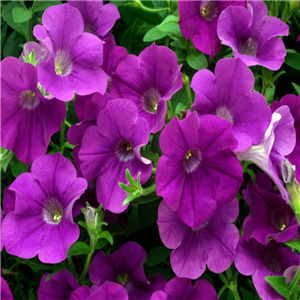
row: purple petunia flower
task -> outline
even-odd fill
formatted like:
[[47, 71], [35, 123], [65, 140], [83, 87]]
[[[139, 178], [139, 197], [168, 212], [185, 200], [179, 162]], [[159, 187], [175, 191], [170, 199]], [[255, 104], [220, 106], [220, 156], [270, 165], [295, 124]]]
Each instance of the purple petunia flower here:
[[238, 215], [238, 204], [236, 199], [227, 204], [223, 205], [219, 205], [211, 219], [197, 228], [191, 227], [185, 224], [178, 218], [177, 213], [171, 210], [163, 200], [161, 203], [158, 212], [158, 220], [157, 222], [161, 239], [165, 246], [173, 250], [170, 257], [172, 269], [178, 277], [184, 277], [192, 279], [196, 279], [204, 273], [206, 264], [212, 272], [221, 273], [227, 269], [232, 263], [234, 259], [235, 251], [239, 238], [239, 233], [237, 228], [232, 224], [236, 219]]
[[9, 286], [4, 278], [1, 275], [1, 296], [0, 298], [3, 300], [13, 300], [13, 296], [9, 287]]
[[37, 24], [34, 28], [34, 34], [37, 39], [47, 46], [51, 54], [46, 61], [41, 61], [38, 66], [38, 75], [40, 83], [47, 92], [61, 100], [66, 101], [70, 101], [74, 96], [75, 92], [80, 95], [85, 95], [97, 92], [104, 93], [107, 86], [106, 76], [101, 67], [103, 60], [103, 43], [99, 38], [92, 34], [83, 32], [84, 28], [83, 20], [79, 11], [75, 8], [67, 4], [52, 6], [46, 9], [42, 17], [43, 26]]
[[278, 175], [277, 168], [280, 169], [281, 161], [294, 150], [296, 139], [296, 135], [294, 125], [294, 120], [289, 109], [286, 105], [280, 107], [275, 111], [273, 113], [271, 122], [262, 140], [257, 144], [253, 145], [248, 149], [244, 151], [235, 153], [239, 160], [246, 160], [255, 164], [271, 178], [277, 186], [284, 200], [289, 201], [289, 195]]
[[110, 90], [110, 94], [115, 97], [120, 97], [132, 100], [138, 108], [139, 116], [144, 118], [148, 123], [150, 132], [155, 133], [161, 129], [164, 125], [165, 118], [167, 107], [166, 100], [169, 100], [182, 86], [182, 75], [180, 71], [181, 66], [177, 66], [177, 57], [175, 53], [167, 47], [161, 46], [156, 46], [154, 43], [142, 51], [138, 57], [134, 55], [129, 55], [120, 62], [112, 79]]
[[291, 266], [299, 266], [300, 262], [300, 256], [288, 248], [281, 247], [274, 241], [270, 242], [267, 246], [263, 246], [253, 239], [247, 242], [241, 237], [236, 251], [235, 264], [238, 271], [242, 274], [248, 276], [252, 275], [252, 279], [255, 287], [260, 297], [264, 300], [282, 300], [283, 298], [269, 285], [265, 279], [266, 276], [283, 276], [284, 271]]
[[66, 2], [73, 7], [77, 8], [80, 12], [82, 16], [84, 23], [84, 31], [97, 35], [100, 38], [102, 38], [111, 30], [115, 23], [120, 17], [117, 7], [113, 4], [109, 3], [110, 4], [103, 5], [103, 0], [91, 1], [71, 1]]
[[126, 291], [121, 285], [110, 282], [106, 282], [98, 289], [94, 292], [91, 291], [88, 286], [80, 286], [74, 278], [72, 274], [64, 270], [53, 275], [49, 281], [45, 280], [49, 276], [49, 272], [42, 277], [38, 290], [38, 300], [55, 300], [59, 299], [66, 300], [104, 300], [111, 299], [124, 300], [128, 300], [128, 296]]
[[133, 242], [128, 242], [121, 246], [120, 249], [113, 253], [106, 256], [102, 251], [98, 252], [94, 257], [89, 268], [89, 275], [90, 279], [95, 285], [92, 289], [100, 286], [107, 281], [116, 282], [124, 286], [128, 293], [130, 300], [149, 300], [154, 291], [159, 290], [163, 290], [166, 284], [166, 280], [161, 274], [151, 275], [146, 279], [143, 268], [143, 263], [146, 258], [146, 254], [142, 247], [138, 244]]
[[208, 70], [204, 69], [197, 72], [194, 76], [192, 80], [191, 86], [195, 92], [196, 96], [194, 105], [192, 107], [198, 112], [200, 116], [206, 114], [214, 114], [232, 123], [233, 127], [233, 133], [238, 142], [238, 147], [234, 151], [242, 151], [257, 143], [261, 140], [271, 120], [271, 112], [263, 95], [257, 92], [252, 92], [254, 87], [254, 77], [252, 73], [240, 59], [223, 59], [217, 62], [215, 69], [215, 75]]
[[96, 186], [97, 198], [100, 204], [103, 204], [103, 208], [115, 213], [122, 213], [129, 205], [121, 206], [126, 197], [125, 191], [119, 187], [118, 182], [126, 183], [125, 170], [128, 168], [134, 178], [137, 178], [138, 173], [141, 172], [141, 184], [144, 184], [150, 177], [152, 170], [152, 166], [151, 162], [140, 156], [140, 148], [144, 145], [148, 143], [149, 133], [147, 122], [142, 118], [138, 118], [138, 112], [135, 104], [131, 101], [123, 99], [116, 99], [108, 102], [106, 108], [98, 113], [97, 126], [91, 126], [85, 131], [82, 142], [81, 148], [78, 154], [80, 162], [80, 168], [83, 174], [89, 181], [97, 178]]
[[1, 63], [1, 146], [7, 149], [11, 149], [15, 154], [19, 160], [27, 165], [37, 157], [46, 153], [51, 137], [55, 132], [59, 131], [66, 114], [66, 106], [57, 99], [45, 99], [38, 88], [37, 70], [33, 65], [26, 63], [21, 63], [17, 58], [11, 57], [7, 57]]
[[78, 225], [74, 223], [72, 213], [73, 205], [87, 187], [87, 181], [83, 178], [77, 178], [76, 171], [72, 163], [59, 153], [52, 155], [39, 156], [32, 164], [31, 173], [26, 173], [22, 174], [11, 184], [10, 189], [15, 192], [15, 206], [14, 211], [9, 212], [4, 219], [2, 229], [3, 242], [6, 249], [9, 254], [18, 256], [22, 258], [31, 258], [38, 254], [41, 261], [45, 263], [57, 263], [62, 261], [66, 258], [69, 247], [79, 238], [79, 230]]
[[221, 43], [217, 35], [217, 25], [219, 16], [224, 9], [231, 5], [237, 5], [246, 7], [246, 1], [211, 1], [178, 1], [178, 7], [180, 19], [178, 23], [183, 36], [188, 39], [192, 39], [195, 47], [202, 52], [209, 55], [211, 60], [218, 53], [221, 48]]
[[191, 284], [191, 280], [184, 278], [179, 278], [175, 277], [167, 283], [164, 291], [158, 291], [153, 293], [150, 300], [170, 300], [168, 299], [177, 300], [218, 300], [217, 294], [210, 282], [206, 280], [200, 279], [195, 281], [193, 285]]
[[23, 63], [24, 61], [23, 56], [25, 56], [26, 52], [29, 54], [34, 50], [34, 55], [35, 61], [45, 61], [49, 57], [50, 53], [47, 47], [42, 44], [39, 44], [35, 42], [31, 41], [26, 43], [25, 43], [23, 47], [23, 51], [19, 58], [19, 60]]
[[251, 213], [243, 222], [244, 239], [248, 241], [252, 237], [262, 244], [268, 244], [273, 239], [277, 242], [285, 243], [292, 238], [298, 239], [298, 230], [299, 226], [295, 214], [289, 204], [279, 195], [274, 190], [272, 191], [266, 190], [266, 186], [272, 184], [270, 179], [265, 173], [258, 173], [256, 176], [257, 182], [254, 186], [251, 180], [249, 180], [246, 190], [243, 190], [243, 195], [249, 206]]
[[300, 96], [296, 96], [292, 94], [288, 94], [290, 95], [286, 95], [279, 101], [274, 101], [270, 107], [273, 113], [277, 108], [278, 108], [284, 105], [288, 106], [292, 115], [294, 119], [294, 125], [296, 132], [296, 144], [294, 149], [290, 154], [285, 157], [288, 158], [292, 165], [296, 166], [295, 174], [296, 172], [296, 178], [300, 183]]
[[244, 61], [248, 66], [261, 65], [272, 70], [278, 70], [284, 61], [286, 54], [284, 43], [278, 36], [287, 36], [289, 31], [289, 26], [276, 17], [270, 16], [268, 18], [268, 9], [266, 4], [262, 1], [248, 1], [248, 9], [241, 7], [229, 7], [220, 14], [217, 30], [221, 43], [228, 46], [233, 49], [233, 55]]
[[229, 203], [234, 198], [240, 187], [242, 182], [242, 168], [232, 151], [236, 148], [237, 142], [232, 133], [232, 127], [230, 123], [215, 116], [209, 115], [202, 116], [199, 121], [198, 114], [194, 111], [185, 119], [181, 121], [176, 118], [172, 119], [162, 132], [160, 138], [160, 146], [164, 155], [159, 160], [156, 173], [156, 182], [157, 194], [163, 197], [170, 208], [176, 212], [181, 221], [191, 227], [196, 228], [208, 221], [213, 215], [217, 208], [217, 204], [222, 204]]

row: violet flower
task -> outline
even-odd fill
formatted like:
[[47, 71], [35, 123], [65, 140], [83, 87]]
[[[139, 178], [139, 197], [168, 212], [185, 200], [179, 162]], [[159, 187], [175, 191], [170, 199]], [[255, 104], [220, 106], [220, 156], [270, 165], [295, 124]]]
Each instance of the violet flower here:
[[161, 129], [164, 125], [165, 118], [167, 107], [166, 100], [169, 100], [182, 86], [182, 75], [180, 71], [181, 66], [177, 66], [177, 57], [175, 53], [167, 47], [161, 46], [156, 46], [154, 43], [142, 51], [138, 57], [134, 55], [129, 55], [120, 62], [112, 79], [110, 90], [110, 94], [115, 97], [120, 97], [132, 100], [138, 108], [139, 116], [144, 118], [148, 123], [150, 132], [155, 133]]
[[283, 243], [293, 238], [297, 240], [298, 238], [298, 230], [299, 226], [295, 214], [289, 204], [279, 195], [274, 191], [269, 191], [265, 189], [265, 186], [269, 186], [271, 182], [270, 178], [265, 173], [258, 173], [256, 177], [260, 183], [254, 185], [250, 179], [245, 190], [243, 190], [243, 195], [249, 206], [251, 213], [243, 222], [244, 239], [248, 241], [251, 237], [255, 239], [260, 243], [266, 245], [273, 239], [277, 242]]
[[267, 246], [264, 246], [253, 239], [250, 239], [250, 242], [246, 242], [241, 236], [236, 252], [235, 265], [238, 271], [242, 274], [248, 276], [252, 275], [252, 279], [259, 296], [264, 300], [283, 300], [283, 297], [277, 293], [265, 279], [268, 276], [283, 276], [285, 270], [292, 266], [299, 266], [300, 262], [300, 256], [288, 248], [281, 247], [274, 241], [270, 242]]
[[23, 51], [19, 58], [19, 59], [23, 64], [24, 62], [23, 56], [25, 56], [26, 52], [29, 54], [34, 50], [34, 57], [36, 62], [39, 61], [45, 61], [49, 57], [50, 53], [47, 47], [42, 44], [39, 44], [35, 42], [31, 41], [26, 43], [25, 43], [23, 47]]
[[200, 279], [195, 281], [193, 285], [191, 284], [191, 280], [184, 278], [179, 278], [175, 277], [166, 284], [164, 292], [162, 291], [157, 291], [152, 294], [150, 300], [170, 300], [168, 299], [177, 300], [218, 300], [217, 294], [211, 283], [206, 280]]
[[210, 270], [215, 273], [221, 273], [230, 267], [234, 259], [236, 247], [239, 240], [239, 230], [232, 224], [236, 219], [238, 215], [238, 204], [236, 198], [228, 204], [219, 205], [214, 214], [208, 221], [197, 228], [191, 227], [185, 224], [178, 218], [177, 213], [171, 210], [164, 200], [160, 203], [157, 222], [161, 239], [165, 246], [173, 250], [170, 257], [172, 269], [178, 277], [183, 277], [192, 279], [196, 279], [203, 274], [207, 265]]
[[270, 16], [268, 18], [268, 9], [266, 4], [262, 1], [248, 1], [248, 9], [238, 6], [234, 7], [232, 6], [223, 11], [220, 16], [217, 28], [218, 35], [222, 43], [232, 48], [234, 56], [239, 58], [245, 62], [247, 66], [260, 65], [272, 70], [278, 70], [284, 61], [286, 54], [284, 43], [278, 36], [287, 36], [289, 31], [289, 26], [276, 17]]
[[63, 101], [70, 101], [74, 96], [75, 92], [80, 95], [85, 95], [97, 92], [104, 93], [107, 86], [106, 76], [101, 67], [103, 60], [103, 43], [99, 38], [92, 34], [83, 32], [84, 26], [82, 16], [78, 10], [67, 4], [48, 7], [43, 14], [42, 19], [43, 25], [36, 25], [33, 32], [36, 38], [48, 47], [51, 54], [46, 61], [41, 61], [38, 65], [38, 75], [40, 83], [46, 92], [54, 96]]
[[97, 120], [97, 126], [91, 126], [85, 131], [82, 142], [81, 148], [78, 154], [80, 162], [80, 168], [85, 178], [90, 181], [97, 177], [96, 187], [98, 203], [103, 204], [103, 208], [115, 213], [122, 213], [129, 205], [122, 206], [122, 204], [126, 197], [126, 193], [118, 184], [118, 182], [127, 183], [125, 171], [128, 167], [132, 176], [136, 179], [139, 172], [141, 172], [140, 180], [142, 185], [151, 177], [152, 167], [151, 162], [140, 156], [140, 148], [144, 145], [148, 143], [149, 135], [147, 122], [142, 118], [138, 118], [138, 112], [135, 104], [131, 101], [123, 99], [116, 99], [108, 102], [106, 108], [99, 112]]
[[178, 1], [178, 7], [180, 19], [178, 23], [183, 36], [188, 39], [192, 39], [194, 46], [200, 51], [206, 54], [210, 55], [210, 60], [218, 53], [221, 48], [221, 43], [217, 35], [217, 25], [219, 16], [224, 9], [231, 5], [238, 5], [246, 7], [246, 1]]
[[13, 300], [13, 296], [8, 284], [7, 283], [5, 279], [1, 276], [1, 296], [0, 298], [3, 300]]
[[274, 101], [270, 107], [273, 113], [277, 108], [278, 108], [284, 105], [288, 106], [292, 115], [294, 119], [294, 125], [296, 132], [296, 144], [294, 149], [290, 154], [285, 157], [289, 159], [290, 163], [296, 167], [295, 171], [296, 175], [296, 179], [300, 182], [300, 96], [296, 96], [292, 94], [291, 94], [283, 96], [280, 101]]
[[143, 268], [143, 263], [146, 258], [146, 254], [142, 247], [138, 244], [133, 242], [128, 242], [123, 245], [114, 253], [106, 255], [101, 251], [96, 254], [92, 260], [89, 270], [89, 276], [94, 285], [93, 290], [107, 281], [116, 282], [124, 286], [128, 293], [130, 300], [149, 300], [154, 291], [159, 290], [163, 290], [166, 284], [166, 279], [160, 274], [150, 276], [146, 279]]
[[100, 38], [102, 38], [111, 30], [115, 23], [120, 17], [117, 7], [113, 4], [109, 3], [103, 6], [103, 1], [99, 0], [95, 1], [71, 1], [66, 2], [73, 7], [77, 8], [80, 12], [82, 16], [84, 24], [84, 31], [97, 35]]
[[237, 193], [242, 183], [242, 168], [232, 151], [236, 148], [237, 142], [232, 133], [232, 124], [215, 116], [209, 115], [202, 116], [199, 121], [197, 112], [191, 112], [185, 120], [180, 121], [176, 118], [172, 119], [162, 132], [160, 138], [160, 146], [164, 155], [160, 158], [157, 166], [156, 177], [156, 182], [157, 194], [163, 197], [170, 208], [176, 212], [181, 221], [191, 227], [196, 228], [208, 221], [214, 214], [218, 204], [225, 204], [231, 202]]
[[259, 92], [252, 92], [254, 87], [254, 77], [252, 73], [240, 59], [223, 59], [217, 62], [215, 69], [215, 75], [211, 72], [205, 69], [198, 71], [194, 76], [192, 80], [191, 86], [195, 92], [196, 96], [194, 105], [192, 107], [198, 112], [200, 116], [206, 114], [214, 114], [232, 123], [233, 134], [238, 141], [238, 145], [236, 151], [242, 151], [257, 143], [261, 140], [271, 120], [271, 112], [264, 97]]
[[31, 173], [23, 173], [11, 184], [10, 189], [15, 192], [15, 208], [5, 216], [2, 228], [2, 236], [4, 245], [8, 253], [23, 258], [32, 258], [38, 254], [41, 261], [45, 263], [57, 263], [62, 261], [66, 258], [69, 247], [79, 238], [79, 230], [78, 225], [74, 223], [72, 213], [73, 205], [87, 187], [87, 181], [83, 178], [77, 178], [76, 171], [73, 164], [59, 153], [52, 155], [39, 156], [32, 164]]
[[55, 132], [59, 131], [66, 114], [66, 106], [57, 99], [47, 99], [43, 96], [38, 88], [37, 70], [33, 65], [26, 63], [21, 63], [17, 58], [11, 57], [7, 57], [1, 63], [1, 146], [7, 149], [11, 149], [20, 161], [26, 164], [30, 163], [37, 157], [46, 153], [51, 137]]
[[238, 160], [246, 160], [255, 164], [271, 178], [277, 186], [284, 200], [288, 202], [289, 200], [289, 194], [284, 187], [283, 184], [278, 175], [277, 168], [280, 168], [282, 159], [293, 151], [296, 141], [296, 135], [294, 125], [294, 120], [289, 109], [286, 105], [280, 107], [275, 111], [273, 113], [271, 122], [262, 140], [257, 144], [253, 145], [248, 149], [244, 151], [236, 153]]

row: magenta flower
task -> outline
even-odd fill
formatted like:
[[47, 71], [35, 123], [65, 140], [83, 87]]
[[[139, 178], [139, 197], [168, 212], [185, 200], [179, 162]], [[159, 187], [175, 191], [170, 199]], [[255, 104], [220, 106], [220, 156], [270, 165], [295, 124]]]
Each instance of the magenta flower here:
[[23, 63], [24, 61], [23, 56], [25, 56], [26, 52], [29, 54], [34, 50], [34, 53], [35, 61], [45, 61], [49, 57], [50, 53], [48, 49], [45, 45], [41, 44], [41, 45], [35, 42], [33, 42], [31, 41], [24, 44], [23, 49], [23, 51], [19, 58], [19, 60]]
[[283, 243], [293, 238], [297, 240], [298, 238], [298, 230], [299, 226], [295, 214], [289, 204], [287, 204], [281, 196], [276, 193], [274, 189], [270, 191], [266, 189], [266, 187], [272, 185], [270, 178], [265, 173], [258, 173], [256, 176], [257, 182], [254, 186], [251, 180], [249, 180], [246, 190], [243, 190], [243, 195], [248, 204], [251, 213], [244, 221], [243, 225], [244, 239], [248, 241], [251, 237], [255, 239], [260, 243], [266, 245], [273, 239], [278, 243]]
[[128, 242], [123, 245], [115, 252], [106, 256], [102, 251], [98, 252], [94, 257], [89, 268], [89, 274], [90, 280], [95, 284], [94, 288], [101, 285], [107, 281], [119, 283], [127, 290], [130, 300], [149, 300], [154, 291], [159, 290], [163, 290], [166, 284], [166, 279], [161, 275], [151, 275], [146, 279], [143, 268], [143, 263], [146, 258], [146, 254], [142, 247], [138, 244], [133, 242]]
[[238, 271], [242, 274], [248, 276], [252, 275], [252, 279], [259, 296], [264, 300], [279, 300], [284, 299], [266, 282], [265, 277], [270, 276], [283, 276], [285, 270], [292, 266], [299, 266], [300, 262], [300, 256], [288, 248], [281, 247], [275, 242], [270, 242], [267, 246], [263, 246], [253, 239], [247, 242], [241, 237], [236, 251], [235, 264]]
[[215, 273], [221, 273], [230, 267], [234, 259], [235, 251], [239, 238], [239, 233], [237, 228], [232, 224], [236, 219], [238, 215], [238, 204], [236, 199], [225, 205], [219, 205], [211, 219], [197, 228], [191, 227], [185, 224], [178, 218], [177, 213], [171, 210], [163, 200], [161, 203], [158, 212], [158, 220], [157, 222], [161, 239], [165, 246], [173, 250], [170, 257], [172, 269], [178, 277], [183, 277], [192, 279], [196, 279], [203, 274], [207, 265], [210, 270]]
[[74, 96], [75, 92], [80, 95], [87, 95], [96, 92], [104, 93], [107, 86], [106, 76], [101, 67], [103, 60], [103, 42], [93, 34], [83, 32], [84, 26], [82, 16], [78, 10], [67, 4], [52, 6], [46, 9], [42, 17], [43, 26], [39, 25], [35, 26], [33, 31], [36, 38], [47, 46], [51, 54], [46, 61], [41, 61], [38, 66], [38, 75], [40, 83], [45, 90], [52, 95], [63, 101], [70, 101]]
[[11, 184], [10, 189], [15, 192], [15, 206], [14, 211], [9, 212], [4, 219], [2, 229], [2, 235], [4, 246], [9, 254], [18, 256], [22, 258], [31, 258], [38, 254], [41, 261], [45, 263], [57, 263], [62, 261], [66, 258], [69, 247], [79, 238], [79, 230], [78, 225], [73, 222], [72, 210], [75, 202], [87, 187], [87, 181], [83, 178], [77, 178], [76, 171], [72, 163], [60, 154], [56, 153], [57, 154], [41, 156], [34, 161], [32, 165], [31, 172], [22, 174]]
[[78, 154], [80, 162], [80, 168], [85, 178], [90, 181], [97, 177], [96, 187], [98, 203], [103, 204], [103, 208], [115, 213], [122, 213], [129, 205], [122, 206], [122, 204], [126, 197], [125, 191], [119, 187], [118, 182], [128, 183], [124, 172], [128, 168], [134, 178], [137, 178], [138, 173], [141, 172], [141, 184], [146, 183], [150, 176], [152, 171], [152, 166], [151, 162], [141, 157], [140, 148], [144, 145], [148, 143], [149, 133], [147, 122], [142, 118], [138, 118], [138, 112], [135, 104], [131, 101], [123, 99], [116, 99], [108, 102], [106, 108], [99, 112], [97, 120], [97, 126], [91, 126], [85, 131], [82, 142], [81, 148]]
[[150, 132], [154, 133], [160, 130], [164, 125], [165, 118], [167, 107], [166, 100], [169, 100], [182, 86], [182, 75], [180, 71], [181, 66], [177, 66], [177, 57], [175, 53], [168, 48], [163, 46], [156, 46], [154, 43], [142, 51], [139, 56], [129, 55], [120, 62], [114, 75], [112, 81], [110, 88], [110, 94], [115, 97], [122, 97], [133, 101], [138, 108], [139, 116], [144, 118], [148, 123]]
[[192, 39], [194, 46], [200, 51], [206, 54], [210, 55], [210, 60], [218, 53], [221, 48], [221, 43], [217, 35], [217, 25], [219, 16], [224, 9], [231, 5], [237, 5], [246, 7], [246, 1], [178, 1], [178, 7], [180, 19], [178, 23], [183, 36], [188, 39]]
[[117, 7], [113, 4], [109, 3], [110, 4], [103, 5], [103, 1], [99, 0], [95, 1], [71, 1], [66, 2], [73, 7], [77, 8], [80, 12], [82, 16], [84, 24], [84, 31], [97, 35], [100, 38], [102, 38], [111, 30], [115, 23], [120, 17]]
[[300, 150], [300, 96], [296, 96], [292, 94], [288, 94], [290, 95], [286, 95], [279, 101], [274, 101], [270, 107], [273, 113], [277, 108], [278, 108], [284, 105], [288, 106], [292, 115], [294, 119], [294, 125], [296, 132], [296, 144], [293, 151], [288, 155], [285, 157], [288, 158], [292, 165], [295, 165], [296, 169], [295, 171], [297, 180], [300, 182], [300, 154], [299, 156]]
[[1, 296], [0, 298], [3, 300], [13, 300], [13, 297], [10, 289], [9, 286], [3, 277], [1, 275]]
[[248, 1], [248, 9], [243, 7], [235, 6], [237, 7], [230, 6], [220, 14], [217, 30], [221, 43], [228, 46], [233, 49], [233, 55], [244, 61], [248, 66], [261, 65], [272, 70], [278, 70], [284, 61], [286, 54], [284, 43], [278, 36], [287, 36], [289, 31], [289, 26], [276, 17], [268, 16], [268, 9], [266, 4], [262, 1]]
[[218, 204], [225, 204], [231, 202], [236, 195], [242, 183], [242, 169], [240, 164], [232, 151], [236, 148], [237, 142], [232, 133], [232, 127], [230, 123], [215, 116], [209, 115], [202, 116], [199, 121], [197, 113], [193, 112], [185, 119], [180, 121], [176, 118], [172, 119], [162, 132], [160, 138], [160, 146], [164, 155], [160, 158], [157, 166], [156, 177], [156, 182], [157, 194], [163, 197], [170, 208], [176, 212], [181, 221], [191, 227], [196, 228], [208, 221], [214, 214]]
[[242, 151], [257, 143], [262, 139], [271, 119], [271, 112], [264, 97], [259, 92], [252, 92], [254, 87], [254, 77], [252, 73], [240, 59], [223, 59], [217, 62], [215, 69], [215, 75], [208, 70], [204, 69], [199, 71], [194, 75], [191, 85], [196, 95], [193, 107], [200, 115], [209, 114], [216, 115], [232, 123], [233, 134], [238, 141], [238, 145], [236, 151]]
[[1, 142], [1, 146], [7, 149], [11, 149], [15, 154], [19, 160], [26, 164], [30, 163], [37, 157], [46, 153], [51, 137], [55, 132], [59, 131], [66, 114], [66, 109], [64, 103], [56, 99], [49, 100], [44, 97], [38, 88], [37, 70], [33, 65], [26, 63], [21, 63], [17, 58], [11, 57], [7, 57], [1, 63]]
[[169, 281], [165, 287], [165, 291], [157, 291], [152, 294], [150, 300], [170, 300], [168, 299], [177, 300], [218, 300], [217, 294], [210, 282], [206, 280], [200, 279], [195, 281], [193, 285], [191, 284], [191, 280], [184, 278], [179, 278], [175, 277]]
[[277, 186], [284, 200], [288, 202], [289, 200], [289, 195], [278, 175], [277, 168], [280, 168], [282, 160], [293, 151], [296, 141], [296, 134], [294, 126], [294, 120], [289, 109], [286, 105], [280, 107], [273, 113], [271, 122], [262, 140], [257, 144], [253, 145], [248, 149], [244, 151], [235, 153], [239, 160], [246, 160], [255, 164], [271, 178]]

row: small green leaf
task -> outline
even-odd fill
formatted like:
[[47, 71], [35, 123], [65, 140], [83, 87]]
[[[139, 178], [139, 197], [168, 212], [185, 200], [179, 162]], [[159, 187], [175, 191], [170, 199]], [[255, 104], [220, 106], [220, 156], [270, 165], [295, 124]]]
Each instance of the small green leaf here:
[[102, 231], [98, 236], [99, 239], [106, 239], [112, 246], [113, 244], [113, 238], [111, 234], [109, 233], [111, 232], [106, 231]]
[[132, 201], [136, 198], [136, 195], [132, 194], [129, 196], [123, 201], [122, 206], [124, 206], [131, 202]]
[[118, 185], [125, 191], [131, 194], [132, 193], [135, 191], [135, 188], [130, 187], [126, 185], [121, 182], [119, 182]]
[[286, 284], [286, 278], [282, 276], [268, 276], [264, 278], [278, 293], [284, 297], [289, 299], [290, 293], [288, 288]]
[[282, 72], [278, 72], [273, 78], [272, 76], [271, 82], [273, 83], [282, 75], [286, 73], [286, 71], [280, 71]]
[[71, 246], [68, 251], [67, 257], [75, 256], [85, 254], [90, 254], [91, 252], [91, 250], [89, 246], [85, 243], [81, 241], [78, 241], [71, 245]]
[[126, 227], [126, 237], [127, 237], [131, 234], [136, 231], [138, 224], [138, 206], [134, 206], [130, 214], [129, 213], [128, 221]]
[[170, 255], [171, 251], [171, 250], [163, 246], [159, 246], [154, 248], [153, 248], [149, 251], [147, 255], [146, 261], [145, 263], [149, 266], [156, 266], [161, 263], [165, 261], [166, 258]]
[[11, 170], [13, 175], [15, 178], [19, 176], [19, 175], [24, 173], [28, 171], [28, 166], [24, 164], [24, 163], [20, 161], [15, 157], [12, 160]]
[[105, 247], [108, 242], [108, 240], [104, 239], [100, 239], [95, 246], [95, 250], [99, 250]]
[[208, 67], [207, 61], [203, 53], [199, 52], [195, 54], [189, 54], [186, 59], [190, 67], [196, 70], [204, 69]]
[[300, 86], [292, 82], [292, 84], [295, 89], [297, 94], [300, 95]]
[[129, 169], [126, 169], [125, 173], [126, 175], [126, 177], [128, 181], [132, 187], [137, 188], [138, 186], [136, 182], [132, 177], [130, 173]]
[[75, 146], [70, 144], [69, 142], [65, 142], [64, 145], [64, 147], [71, 149], [74, 149], [75, 147]]
[[1, 162], [1, 166], [4, 172], [6, 172], [9, 164], [14, 156], [14, 153], [11, 151], [10, 150], [6, 156], [2, 158]]
[[271, 86], [269, 86], [266, 90], [264, 95], [267, 101], [267, 102], [271, 102], [273, 100], [275, 92], [275, 86], [272, 82]]
[[57, 0], [55, 1], [46, 1], [42, 0], [44, 1], [36, 1], [36, 4], [34, 8], [33, 12], [37, 12], [46, 10], [48, 7], [61, 4], [62, 2]]
[[297, 69], [295, 70], [300, 70], [300, 53], [290, 53], [292, 54], [288, 54], [285, 59], [285, 64], [286, 64], [292, 68]]
[[168, 35], [166, 32], [163, 32], [156, 27], [154, 27], [147, 32], [143, 38], [143, 42], [150, 42], [158, 40]]
[[32, 11], [21, 7], [15, 7], [12, 12], [13, 16], [13, 19], [15, 23], [20, 23], [25, 22], [31, 18], [32, 16]]
[[162, 32], [173, 35], [178, 37], [182, 37], [181, 32], [179, 28], [178, 22], [179, 18], [175, 16], [171, 15], [169, 15], [161, 24], [157, 25], [157, 29], [158, 29]]
[[290, 240], [284, 243], [286, 245], [297, 250], [298, 253], [300, 253], [300, 245], [298, 241], [293, 239], [290, 239]]
[[88, 229], [88, 228], [85, 222], [79, 221], [77, 222], [78, 224], [79, 225], [86, 229], [87, 231]]

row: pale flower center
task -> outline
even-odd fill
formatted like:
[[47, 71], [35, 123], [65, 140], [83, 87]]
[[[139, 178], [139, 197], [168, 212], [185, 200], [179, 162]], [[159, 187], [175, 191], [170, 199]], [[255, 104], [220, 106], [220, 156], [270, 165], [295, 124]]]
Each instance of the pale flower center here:
[[49, 224], [51, 224], [58, 225], [61, 221], [63, 214], [63, 207], [54, 197], [46, 202], [43, 210], [44, 220]]
[[250, 37], [244, 42], [240, 43], [239, 48], [240, 53], [245, 55], [249, 55], [255, 57], [256, 55], [257, 49], [258, 51], [258, 46], [257, 42], [256, 42]]
[[69, 54], [62, 50], [60, 50], [56, 53], [55, 60], [55, 70], [56, 74], [62, 76], [66, 76], [70, 74], [72, 70], [72, 62]]
[[147, 111], [152, 113], [156, 113], [157, 109], [157, 104], [159, 100], [161, 97], [160, 93], [154, 88], [150, 88], [144, 93], [142, 99], [144, 106], [144, 107]]
[[134, 158], [134, 153], [132, 144], [125, 140], [121, 142], [120, 142], [115, 151], [115, 153], [122, 162], [126, 162]]
[[20, 94], [20, 103], [22, 107], [22, 108], [26, 109], [31, 110], [38, 106], [40, 102], [39, 98], [36, 95], [33, 91], [27, 90], [29, 91], [25, 91]]
[[183, 168], [185, 172], [190, 173], [191, 173], [197, 169], [201, 162], [201, 152], [197, 149], [190, 149], [186, 154], [183, 161]]
[[216, 115], [221, 118], [228, 121], [233, 124], [233, 118], [230, 112], [226, 107], [222, 106], [220, 107], [218, 107], [216, 111]]
[[128, 279], [128, 275], [126, 274], [119, 274], [117, 280], [118, 283], [123, 285], [123, 287], [126, 283]]
[[200, 8], [200, 13], [203, 18], [204, 18], [208, 21], [210, 21], [216, 17], [219, 13], [219, 11], [217, 3], [214, 1], [202, 1]]

